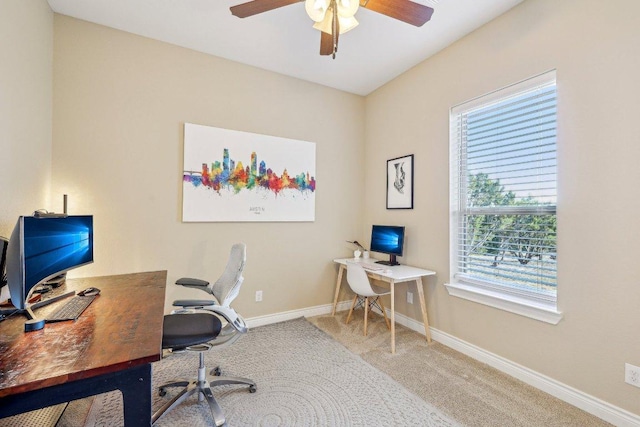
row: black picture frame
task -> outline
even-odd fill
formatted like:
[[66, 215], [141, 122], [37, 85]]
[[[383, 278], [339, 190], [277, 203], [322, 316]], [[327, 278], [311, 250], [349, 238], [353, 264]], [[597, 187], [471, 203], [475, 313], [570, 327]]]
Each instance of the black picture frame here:
[[414, 155], [412, 154], [387, 160], [387, 172], [386, 209], [413, 209], [414, 175]]

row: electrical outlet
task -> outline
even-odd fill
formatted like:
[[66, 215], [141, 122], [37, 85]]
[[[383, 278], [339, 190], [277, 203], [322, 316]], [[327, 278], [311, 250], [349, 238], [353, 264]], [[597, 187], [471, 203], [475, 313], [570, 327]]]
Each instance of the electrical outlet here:
[[263, 293], [261, 290], [260, 291], [256, 291], [255, 297], [255, 301], [257, 302], [261, 302], [262, 301]]
[[640, 388], [640, 367], [635, 366], [627, 363], [625, 363], [625, 382], [629, 384], [633, 385]]
[[407, 294], [407, 303], [409, 304], [413, 304], [413, 293], [408, 291]]

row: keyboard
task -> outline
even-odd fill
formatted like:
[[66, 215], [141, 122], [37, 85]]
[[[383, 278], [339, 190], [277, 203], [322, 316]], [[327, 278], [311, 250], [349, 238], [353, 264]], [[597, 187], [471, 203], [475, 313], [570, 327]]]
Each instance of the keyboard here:
[[361, 262], [360, 264], [365, 270], [373, 272], [381, 272], [383, 271], [387, 268], [378, 264], [368, 263]]
[[46, 321], [48, 323], [70, 320], [76, 320], [93, 301], [98, 295], [86, 296], [82, 296], [76, 295], [62, 306], [60, 307], [51, 314], [47, 316]]

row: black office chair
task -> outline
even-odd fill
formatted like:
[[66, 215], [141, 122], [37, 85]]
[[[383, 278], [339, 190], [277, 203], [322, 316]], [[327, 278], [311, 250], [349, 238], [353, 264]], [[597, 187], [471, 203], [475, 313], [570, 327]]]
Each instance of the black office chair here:
[[[183, 307], [164, 317], [162, 347], [173, 352], [185, 351], [199, 351], [199, 363], [197, 379], [172, 381], [159, 387], [159, 395], [164, 396], [168, 387], [184, 387], [182, 391], [152, 415], [152, 424], [196, 392], [200, 401], [207, 400], [216, 426], [222, 426], [226, 421], [222, 410], [213, 395], [211, 387], [219, 385], [238, 384], [247, 385], [251, 393], [256, 392], [256, 383], [249, 379], [238, 377], [223, 377], [218, 366], [207, 375], [204, 363], [204, 352], [215, 346], [227, 345], [232, 343], [248, 330], [243, 318], [228, 305], [237, 295], [244, 279], [242, 275], [246, 259], [246, 246], [242, 243], [233, 245], [228, 263], [222, 276], [211, 286], [207, 281], [189, 278], [182, 278], [175, 282], [179, 285], [200, 289], [213, 295], [217, 300], [175, 300], [173, 306]], [[223, 328], [219, 315], [227, 321]]]

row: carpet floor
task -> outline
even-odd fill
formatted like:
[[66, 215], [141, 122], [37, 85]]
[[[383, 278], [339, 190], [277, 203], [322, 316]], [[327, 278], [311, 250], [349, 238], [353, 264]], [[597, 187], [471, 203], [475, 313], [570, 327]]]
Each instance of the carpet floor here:
[[[456, 427], [461, 425], [378, 369], [363, 360], [304, 318], [255, 328], [230, 346], [205, 352], [207, 368], [220, 366], [224, 375], [249, 377], [257, 383], [257, 393], [249, 393], [246, 386], [224, 386], [215, 388], [214, 393], [227, 418], [227, 426], [403, 426]], [[95, 396], [87, 416], [67, 416], [67, 410], [57, 427], [101, 427], [122, 425], [122, 401], [119, 391]], [[187, 352], [170, 355], [161, 361], [153, 364], [153, 387], [173, 379], [194, 377], [197, 365], [197, 354]], [[160, 419], [156, 426], [187, 426], [192, 427], [213, 425], [207, 405], [199, 403], [194, 396]], [[161, 397], [154, 393], [153, 400], [154, 410], [178, 392], [174, 389], [169, 389], [166, 396]]]
[[[396, 326], [396, 355], [390, 353], [389, 333], [382, 318], [374, 315], [370, 321], [368, 337], [362, 335], [363, 321], [361, 315], [355, 315], [349, 325], [345, 325], [346, 311], [334, 316], [319, 316], [255, 328], [228, 349], [214, 350], [207, 353], [209, 367], [220, 364], [225, 374], [247, 376], [257, 381], [258, 393], [250, 394], [242, 387], [216, 388], [216, 395], [229, 420], [229, 425], [279, 426], [292, 425], [398, 425], [429, 425], [419, 421], [379, 419], [378, 408], [394, 404], [384, 398], [389, 395], [404, 396], [417, 411], [431, 413], [433, 425], [498, 426], [521, 427], [592, 427], [611, 426], [604, 421], [505, 374], [436, 342], [427, 344], [423, 336], [400, 325]], [[121, 419], [121, 401], [116, 392], [92, 398], [72, 402], [56, 427], [81, 427], [118, 426]], [[210, 417], [205, 408], [194, 400], [162, 422], [167, 425], [182, 426], [209, 425]], [[172, 361], [172, 365], [182, 365], [171, 376], [194, 376], [196, 355], [188, 353], [167, 358], [156, 365]], [[345, 374], [358, 384], [367, 384], [355, 393], [348, 386], [331, 383]], [[393, 388], [378, 392], [372, 386], [370, 378], [392, 379]], [[154, 365], [154, 380], [166, 379], [159, 369]], [[361, 404], [373, 409], [372, 413], [352, 409]], [[327, 359], [332, 366], [336, 358], [346, 358], [335, 368], [327, 367]], [[342, 404], [342, 409], [326, 410], [324, 406]], [[317, 376], [328, 377], [328, 382], [317, 384]], [[272, 334], [273, 329], [281, 329], [284, 333], [275, 338]], [[425, 402], [426, 409], [415, 401], [416, 395]], [[161, 404], [159, 397], [154, 396], [154, 408]], [[284, 408], [280, 415], [273, 409], [277, 406]], [[367, 400], [376, 393], [381, 400]], [[334, 369], [328, 376], [321, 372]], [[361, 365], [353, 358], [365, 360]]]
[[345, 324], [347, 311], [337, 313], [335, 317], [330, 315], [313, 317], [308, 320], [340, 342], [351, 351], [454, 419], [467, 426], [552, 427], [591, 427], [610, 426], [610, 424], [529, 385], [434, 341], [428, 345], [423, 335], [396, 324], [396, 355], [390, 354], [390, 334], [381, 316], [373, 315], [369, 322], [367, 338], [363, 336], [363, 323], [362, 312], [355, 313], [349, 324]]

